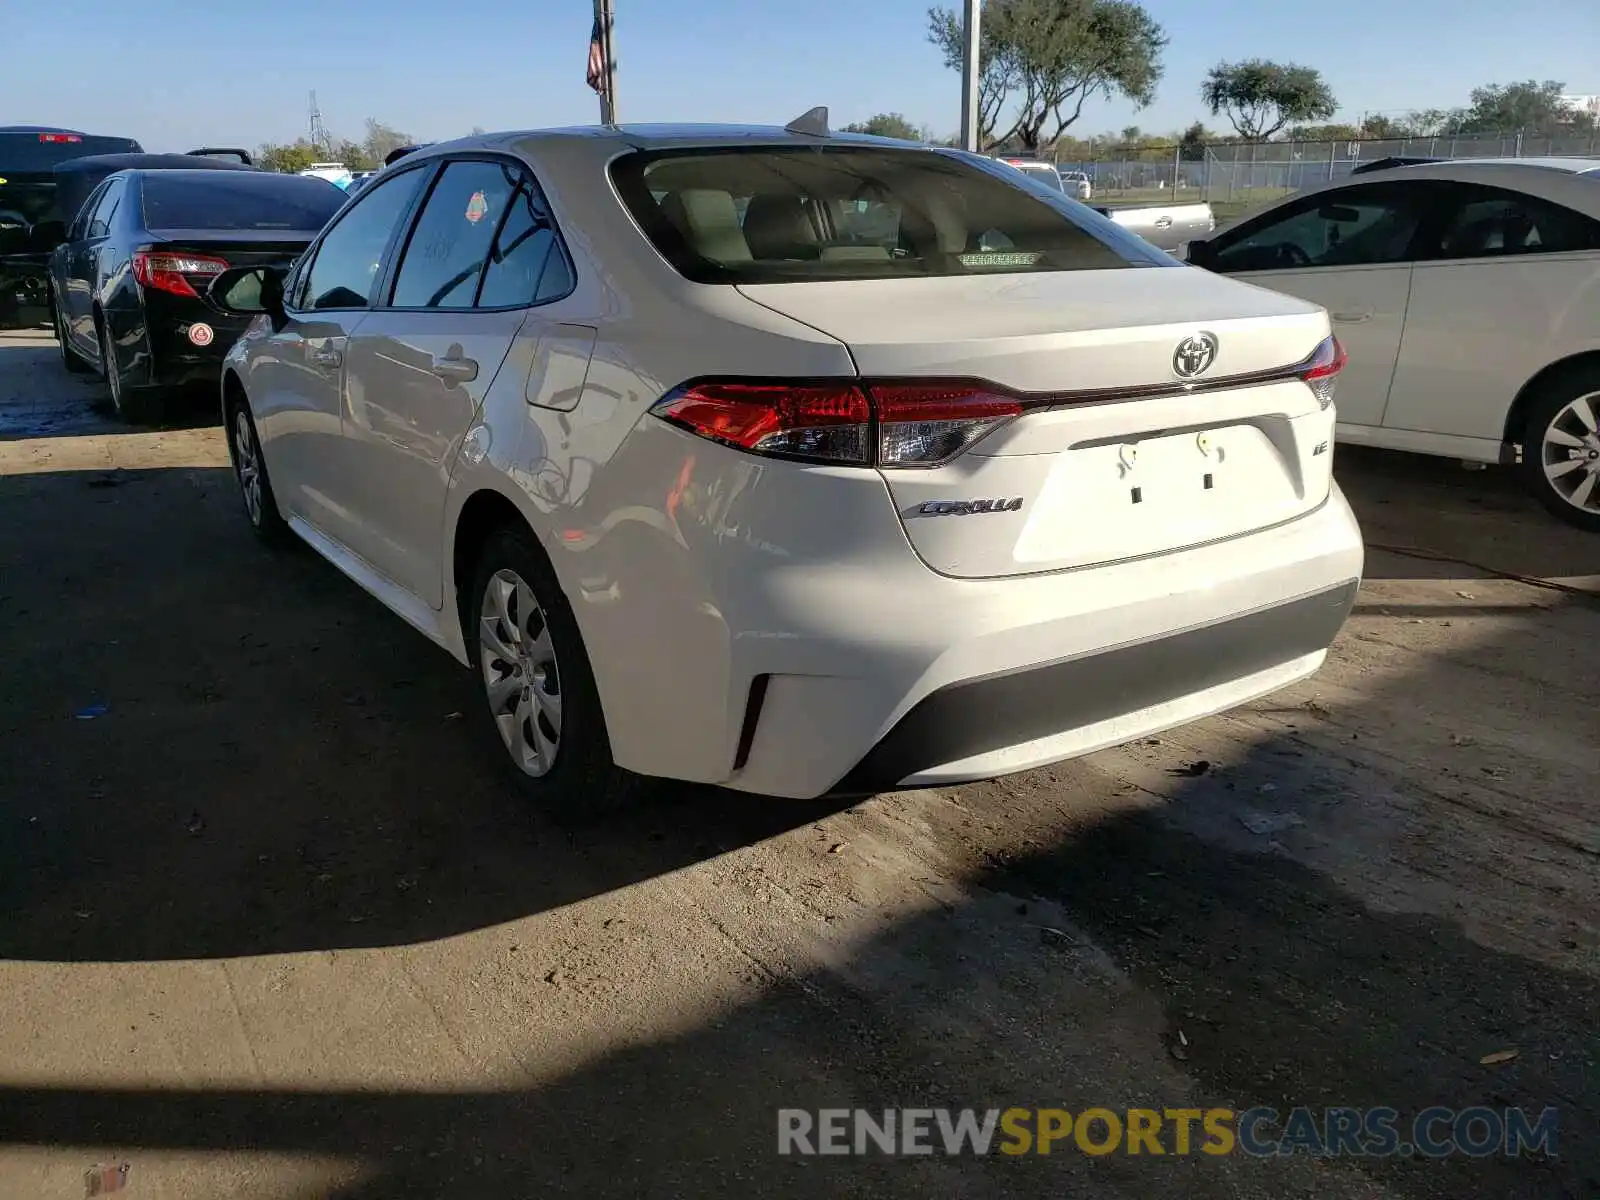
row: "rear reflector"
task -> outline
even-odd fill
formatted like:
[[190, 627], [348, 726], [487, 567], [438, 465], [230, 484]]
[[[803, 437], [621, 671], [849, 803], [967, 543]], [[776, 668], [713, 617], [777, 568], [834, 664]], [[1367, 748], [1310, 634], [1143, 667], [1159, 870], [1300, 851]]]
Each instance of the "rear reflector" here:
[[187, 277], [213, 278], [230, 268], [226, 260], [209, 256], [164, 253], [140, 250], [133, 254], [133, 272], [136, 280], [142, 287], [166, 292], [171, 294], [198, 299], [200, 295]]
[[971, 383], [956, 381], [802, 383], [717, 381], [686, 385], [671, 392], [651, 409], [656, 416], [695, 434], [752, 453], [798, 461], [893, 468], [936, 467], [960, 455], [989, 432], [1022, 412], [1021, 402]]
[[1330, 336], [1321, 343], [1301, 367], [1298, 373], [1301, 380], [1308, 384], [1324, 410], [1332, 405], [1338, 376], [1347, 364], [1348, 356], [1344, 348], [1335, 336]]

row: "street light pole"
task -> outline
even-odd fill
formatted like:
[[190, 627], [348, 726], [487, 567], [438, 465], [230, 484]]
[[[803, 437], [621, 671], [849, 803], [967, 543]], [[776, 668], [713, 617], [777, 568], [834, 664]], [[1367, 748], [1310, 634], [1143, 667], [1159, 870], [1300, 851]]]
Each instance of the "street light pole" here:
[[980, 129], [979, 102], [980, 62], [980, 20], [981, 0], [965, 0], [965, 13], [963, 30], [964, 44], [962, 79], [963, 95], [961, 125], [961, 147], [971, 153], [979, 150]]

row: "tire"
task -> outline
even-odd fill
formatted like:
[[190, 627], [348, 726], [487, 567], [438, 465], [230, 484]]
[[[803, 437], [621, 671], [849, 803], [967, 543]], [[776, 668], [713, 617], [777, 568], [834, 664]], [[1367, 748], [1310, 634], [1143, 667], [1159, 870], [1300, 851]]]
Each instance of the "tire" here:
[[51, 298], [51, 321], [58, 344], [63, 367], [68, 373], [81, 374], [90, 372], [93, 368], [71, 348], [59, 305], [52, 289]]
[[228, 446], [244, 510], [254, 532], [265, 543], [274, 548], [286, 548], [295, 540], [279, 510], [248, 403], [241, 397], [230, 402], [225, 411]]
[[645, 781], [614, 764], [591, 666], [571, 608], [544, 554], [528, 530], [503, 527], [489, 536], [480, 554], [469, 593], [462, 600], [462, 619], [468, 658], [477, 677], [483, 727], [505, 774], [520, 793], [555, 815], [582, 817], [616, 811], [638, 800]]
[[1557, 376], [1544, 387], [1529, 409], [1523, 437], [1522, 464], [1525, 484], [1550, 513], [1566, 523], [1591, 532], [1600, 532], [1600, 392], [1600, 370], [1590, 367]]
[[119, 418], [130, 424], [143, 425], [159, 424], [164, 414], [165, 396], [161, 389], [149, 387], [129, 387], [116, 364], [110, 336], [103, 317], [97, 323], [102, 360], [102, 369], [114, 411]]

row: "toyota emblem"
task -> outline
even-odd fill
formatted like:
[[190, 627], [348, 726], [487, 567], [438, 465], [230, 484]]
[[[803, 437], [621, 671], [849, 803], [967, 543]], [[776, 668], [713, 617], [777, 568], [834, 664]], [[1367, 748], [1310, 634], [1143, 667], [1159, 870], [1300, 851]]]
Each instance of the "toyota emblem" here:
[[1201, 375], [1214, 363], [1218, 350], [1218, 341], [1214, 334], [1207, 332], [1199, 332], [1181, 340], [1173, 353], [1172, 365], [1174, 374], [1181, 379], [1194, 379]]

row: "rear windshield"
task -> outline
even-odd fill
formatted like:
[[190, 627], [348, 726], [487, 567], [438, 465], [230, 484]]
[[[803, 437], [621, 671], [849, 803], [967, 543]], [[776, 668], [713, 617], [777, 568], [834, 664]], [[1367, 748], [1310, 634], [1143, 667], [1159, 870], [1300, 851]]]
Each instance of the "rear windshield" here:
[[144, 174], [142, 185], [143, 209], [147, 229], [268, 230], [318, 231], [346, 200], [345, 192], [325, 180], [265, 172], [217, 171], [175, 173], [158, 171]]
[[612, 177], [626, 206], [657, 249], [685, 278], [704, 283], [750, 283], [1088, 270], [1171, 265], [1170, 257], [1061, 196], [1027, 184], [1013, 168], [952, 153], [854, 146], [766, 147], [634, 152], [612, 164]]
[[56, 164], [85, 156], [105, 154], [140, 153], [143, 149], [138, 142], [128, 138], [87, 135], [0, 131], [0, 178], [13, 174], [51, 171]]

